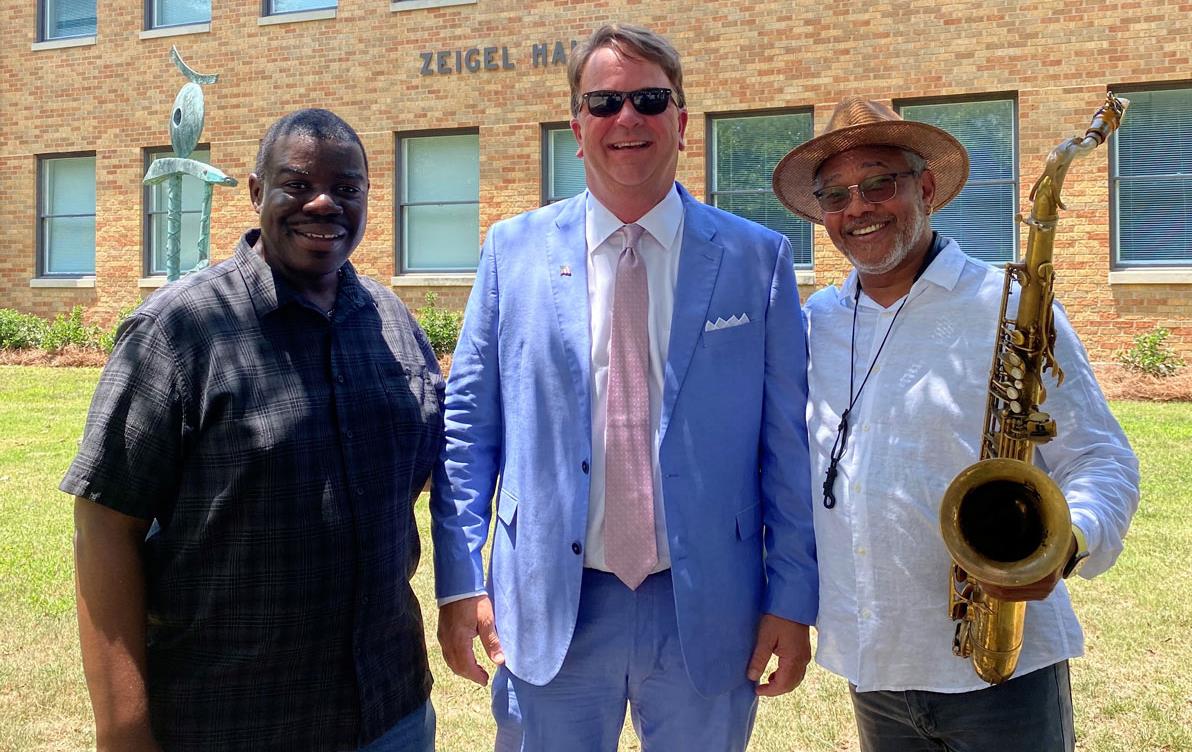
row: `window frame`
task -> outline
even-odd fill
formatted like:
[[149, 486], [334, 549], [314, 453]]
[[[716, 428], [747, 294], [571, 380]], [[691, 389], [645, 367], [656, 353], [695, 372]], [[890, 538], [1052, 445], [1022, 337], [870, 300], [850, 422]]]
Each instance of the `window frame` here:
[[[716, 164], [718, 144], [716, 137], [716, 125], [717, 121], [791, 115], [800, 115], [808, 117], [810, 128], [809, 141], [816, 136], [814, 108], [809, 106], [770, 108], [705, 113], [705, 194], [708, 205], [716, 207], [716, 195], [774, 195], [772, 182], [767, 179], [765, 187], [748, 191], [716, 190], [715, 185], [717, 181]], [[813, 225], [797, 215], [790, 213], [791, 217], [809, 226], [809, 261], [805, 263], [795, 262], [793, 267], [800, 272], [810, 272], [814, 270], [816, 258], [816, 233]], [[784, 211], [790, 212], [783, 206]]]
[[[95, 210], [89, 214], [47, 214], [45, 202], [45, 166], [47, 162], [55, 160], [89, 157], [94, 160], [95, 181], [98, 185], [98, 168], [97, 153], [93, 150], [42, 154], [36, 155], [36, 222], [35, 245], [35, 274], [38, 279], [77, 279], [95, 276], [96, 260], [93, 256], [92, 272], [73, 273], [47, 272], [49, 250], [46, 246], [45, 225], [47, 219], [52, 218], [89, 217], [97, 218], [98, 190]], [[98, 243], [96, 242], [93, 254], [97, 255]]]
[[[406, 250], [403, 245], [403, 211], [406, 206], [439, 205], [476, 205], [478, 216], [482, 202], [478, 196], [477, 201], [442, 201], [406, 203], [402, 183], [405, 168], [403, 158], [403, 141], [408, 139], [471, 135], [477, 137], [477, 169], [481, 163], [479, 143], [480, 130], [478, 126], [471, 127], [401, 131], [395, 133], [393, 198], [394, 260], [396, 275], [430, 275], [475, 273], [477, 267], [463, 268], [440, 267], [412, 269], [407, 266], [405, 256]], [[479, 252], [480, 237], [476, 241], [477, 252]]]
[[37, 42], [56, 42], [62, 40], [87, 39], [95, 37], [98, 33], [98, 0], [92, 0], [95, 6], [96, 22], [94, 30], [84, 33], [55, 36], [48, 36], [48, 25], [47, 0], [37, 0], [37, 22], [38, 26], [36, 38]]
[[569, 120], [540, 123], [540, 205], [544, 206], [571, 198], [571, 196], [552, 196], [548, 190], [554, 173], [555, 156], [552, 148], [551, 133], [565, 129], [574, 135]]
[[274, 10], [274, 5], [277, 0], [261, 0], [261, 4], [260, 13], [262, 18], [281, 17], [305, 13], [319, 13], [327, 11], [338, 10], [338, 0], [325, 0], [327, 4], [316, 7], [287, 11], [278, 11]]
[[[150, 211], [154, 187], [142, 184], [142, 273], [145, 278], [162, 278], [166, 277], [166, 271], [156, 272], [152, 269], [153, 248], [152, 215], [166, 215], [168, 210]], [[153, 161], [153, 156], [159, 154], [169, 157], [174, 156], [173, 148], [169, 146], [155, 146], [142, 149], [143, 159], [143, 168], [142, 175], [146, 174]], [[207, 142], [196, 145], [193, 151], [206, 150], [210, 156], [210, 146]], [[197, 211], [189, 211], [183, 210], [182, 214], [201, 214], [201, 209]]]
[[[1006, 263], [1016, 263], [1021, 259], [1022, 253], [1018, 216], [1020, 212], [1021, 178], [1020, 165], [1021, 161], [1020, 140], [1021, 136], [1019, 99], [1017, 91], [994, 91], [969, 93], [951, 96], [941, 96], [894, 99], [891, 107], [902, 117], [904, 107], [931, 105], [959, 105], [971, 103], [1009, 101], [1012, 108], [1011, 169], [1012, 179], [973, 179], [971, 172], [960, 193], [972, 186], [981, 187], [1010, 184], [1013, 203], [1010, 222], [1012, 235], [1010, 243], [1014, 255], [1008, 261], [988, 262], [1000, 267]], [[962, 194], [958, 193], [954, 200]]]
[[[1188, 249], [1187, 257], [1180, 262], [1167, 259], [1150, 262], [1120, 261], [1120, 238], [1118, 190], [1120, 186], [1118, 136], [1114, 134], [1109, 138], [1108, 162], [1109, 244], [1110, 248], [1109, 267], [1111, 271], [1192, 270], [1192, 248]], [[1186, 90], [1192, 95], [1192, 78], [1183, 80], [1150, 82], [1140, 84], [1119, 84], [1106, 87], [1118, 96], [1128, 100], [1131, 94], [1145, 93], [1157, 91]], [[1180, 173], [1146, 174], [1147, 179], [1161, 178], [1166, 179], [1192, 180], [1192, 175]], [[1127, 124], [1129, 117], [1128, 108], [1122, 122]], [[1145, 176], [1130, 176], [1130, 179], [1139, 179]]]
[[171, 29], [211, 23], [213, 11], [211, 0], [208, 3], [208, 15], [206, 19], [173, 24], [164, 24], [157, 21], [155, 10], [155, 5], [159, 2], [166, 2], [166, 0], [144, 0], [144, 8], [145, 30], [150, 31], [160, 29]]

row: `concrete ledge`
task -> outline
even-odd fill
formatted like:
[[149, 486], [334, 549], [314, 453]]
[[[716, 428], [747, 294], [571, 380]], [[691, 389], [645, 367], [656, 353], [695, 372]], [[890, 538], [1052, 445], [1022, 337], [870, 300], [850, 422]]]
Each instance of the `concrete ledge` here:
[[33, 43], [31, 46], [31, 50], [35, 51], [59, 49], [95, 45], [97, 38], [94, 34], [89, 36], [84, 36], [50, 40]]
[[142, 31], [138, 34], [140, 39], [149, 39], [210, 32], [212, 26], [208, 23], [200, 23], [156, 28]]
[[1192, 284], [1192, 268], [1172, 268], [1170, 269], [1133, 269], [1113, 271], [1109, 273], [1108, 282], [1112, 285], [1143, 284]]
[[163, 275], [161, 276], [155, 276], [139, 278], [137, 284], [138, 288], [145, 288], [154, 289], [162, 287], [166, 285], [168, 281], [166, 277]]
[[332, 19], [336, 18], [337, 8], [332, 8], [277, 14], [258, 17], [257, 22], [259, 26]]
[[85, 276], [83, 277], [48, 277], [34, 278], [30, 280], [30, 288], [94, 288], [96, 283], [95, 276]]
[[816, 285], [816, 276], [814, 270], [796, 270], [795, 273], [797, 285], [802, 286]]
[[446, 274], [425, 274], [411, 273], [391, 277], [390, 284], [394, 287], [469, 287], [474, 283], [476, 274], [472, 273]]
[[393, 12], [409, 11], [423, 9], [476, 4], [479, 0], [391, 0], [390, 9]]

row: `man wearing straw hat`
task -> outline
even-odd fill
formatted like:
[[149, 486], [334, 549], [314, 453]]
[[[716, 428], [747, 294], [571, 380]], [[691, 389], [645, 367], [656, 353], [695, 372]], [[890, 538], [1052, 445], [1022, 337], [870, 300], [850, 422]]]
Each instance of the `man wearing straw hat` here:
[[854, 268], [840, 287], [822, 289], [808, 299], [809, 381], [808, 425], [813, 485], [824, 489], [814, 514], [821, 586], [817, 662], [849, 680], [863, 750], [870, 752], [1074, 749], [1068, 659], [1083, 653], [1083, 636], [1061, 579], [1082, 564], [1085, 578], [1107, 570], [1116, 559], [1138, 500], [1138, 463], [1096, 384], [1085, 352], [1061, 308], [1055, 307], [1056, 356], [1068, 376], [1061, 387], [1048, 377], [1047, 409], [1059, 427], [1059, 438], [1040, 446], [1037, 459], [1064, 492], [1075, 524], [1068, 563], [1037, 583], [1019, 588], [986, 588], [996, 599], [1037, 601], [1027, 611], [1023, 648], [1015, 677], [991, 688], [951, 651], [954, 625], [948, 615], [950, 558], [939, 533], [939, 503], [951, 478], [978, 458], [992, 344], [1002, 296], [1003, 272], [964, 254], [957, 243], [932, 231], [930, 216], [960, 193], [969, 173], [964, 147], [940, 128], [904, 120], [882, 103], [849, 97], [837, 107], [824, 134], [791, 151], [775, 168], [775, 194], [792, 212], [822, 226]]

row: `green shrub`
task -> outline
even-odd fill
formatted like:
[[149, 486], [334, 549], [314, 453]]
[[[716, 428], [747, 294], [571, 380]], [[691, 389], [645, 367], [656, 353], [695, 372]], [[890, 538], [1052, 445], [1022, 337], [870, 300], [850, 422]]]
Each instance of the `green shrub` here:
[[23, 349], [40, 347], [47, 328], [46, 322], [37, 316], [6, 308], [0, 310], [0, 349]]
[[1117, 354], [1118, 361], [1128, 369], [1158, 377], [1172, 376], [1186, 363], [1164, 344], [1170, 333], [1166, 328], [1157, 327], [1151, 331], [1138, 335], [1134, 338], [1132, 347]]
[[41, 342], [41, 347], [48, 352], [57, 352], [68, 346], [74, 346], [86, 349], [98, 349], [98, 339], [101, 331], [99, 327], [87, 325], [83, 320], [83, 307], [77, 305], [71, 309], [70, 314], [60, 314], [49, 324]]
[[416, 320], [425, 333], [436, 355], [442, 356], [453, 352], [457, 342], [463, 317], [462, 313], [437, 307], [438, 297], [436, 293], [427, 291], [425, 298], [426, 305], [416, 311]]
[[139, 306], [144, 301], [138, 300], [136, 302], [119, 310], [116, 320], [110, 327], [99, 332], [96, 343], [100, 350], [107, 354], [111, 353], [114, 347], [118, 331], [120, 327], [124, 322]]

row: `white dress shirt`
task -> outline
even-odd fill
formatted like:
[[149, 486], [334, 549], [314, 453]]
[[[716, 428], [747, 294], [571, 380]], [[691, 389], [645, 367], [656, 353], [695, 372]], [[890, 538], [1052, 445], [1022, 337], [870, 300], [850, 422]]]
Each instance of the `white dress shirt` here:
[[[964, 254], [951, 239], [903, 299], [884, 309], [862, 292], [857, 313], [855, 354], [851, 366], [856, 386], [861, 383], [900, 304], [906, 302], [851, 413], [848, 440], [835, 485], [836, 506], [828, 510], [817, 497], [814, 516], [820, 576], [817, 663], [855, 683], [859, 691], [916, 689], [944, 692], [969, 691], [989, 686], [977, 677], [969, 662], [951, 654], [954, 624], [948, 616], [950, 560], [939, 531], [938, 511], [945, 489], [958, 472], [977, 460], [1004, 273]], [[1070, 504], [1073, 521], [1086, 534], [1091, 554], [1081, 574], [1088, 578], [1109, 568], [1122, 550], [1123, 539], [1138, 502], [1138, 463], [1095, 382], [1087, 356], [1062, 310], [1057, 310], [1055, 355], [1067, 377], [1062, 387], [1046, 376], [1047, 399], [1041, 408], [1055, 418], [1059, 437], [1037, 449], [1036, 460], [1057, 482]], [[853, 271], [841, 287], [821, 289], [807, 301], [810, 400], [808, 406], [812, 486], [819, 497], [841, 414], [849, 402], [850, 340], [857, 280]], [[1062, 581], [1046, 600], [1027, 605], [1023, 646], [1016, 676], [1083, 653], [1083, 636]]]
[[[606, 571], [604, 535], [605, 483], [605, 435], [611, 318], [618, 262], [624, 242], [622, 228], [624, 224], [589, 192], [586, 198], [585, 227], [587, 248], [588, 288], [590, 310], [592, 451], [588, 519], [583, 566]], [[658, 562], [652, 572], [662, 571], [670, 567], [658, 457], [660, 416], [663, 390], [663, 375], [667, 358], [681, 246], [684, 211], [677, 189], [672, 188], [666, 197], [635, 223], [644, 228], [637, 250], [646, 268], [649, 302], [649, 386], [651, 431], [653, 438], [653, 495]]]

